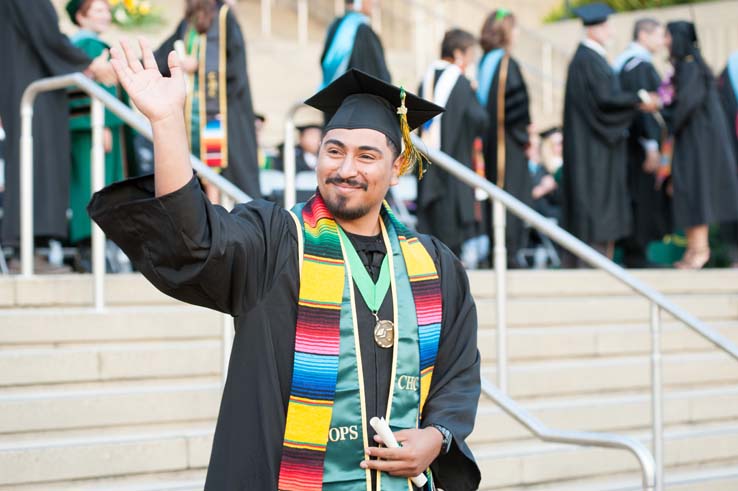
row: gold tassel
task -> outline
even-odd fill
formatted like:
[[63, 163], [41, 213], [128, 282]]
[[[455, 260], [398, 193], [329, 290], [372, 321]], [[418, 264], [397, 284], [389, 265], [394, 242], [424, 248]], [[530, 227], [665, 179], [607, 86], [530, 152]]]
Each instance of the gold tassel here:
[[400, 176], [404, 175], [412, 170], [416, 165], [418, 169], [418, 180], [422, 179], [424, 174], [427, 169], [424, 166], [425, 159], [413, 144], [410, 137], [410, 130], [407, 118], [407, 108], [405, 104], [406, 93], [403, 87], [400, 87], [401, 106], [397, 108], [397, 113], [400, 117], [400, 126], [404, 148], [402, 152], [402, 162], [400, 168]]

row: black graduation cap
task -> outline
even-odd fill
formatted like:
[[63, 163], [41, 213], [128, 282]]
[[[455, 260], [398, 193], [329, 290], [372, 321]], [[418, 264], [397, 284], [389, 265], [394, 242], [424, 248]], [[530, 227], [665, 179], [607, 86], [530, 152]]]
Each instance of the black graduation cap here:
[[295, 128], [301, 133], [307, 130], [312, 129], [317, 129], [322, 131], [324, 128], [322, 124], [314, 123], [309, 123], [301, 125], [300, 125]]
[[403, 149], [405, 160], [401, 174], [416, 164], [422, 164], [422, 158], [410, 141], [409, 132], [443, 112], [443, 108], [357, 69], [351, 69], [338, 78], [329, 85], [304, 102], [326, 114], [328, 121], [324, 128], [325, 132], [335, 128], [350, 129], [373, 129], [386, 135], [398, 149]]
[[593, 3], [573, 9], [573, 13], [582, 20], [584, 26], [591, 26], [600, 24], [605, 22], [614, 11], [609, 5], [602, 3]]

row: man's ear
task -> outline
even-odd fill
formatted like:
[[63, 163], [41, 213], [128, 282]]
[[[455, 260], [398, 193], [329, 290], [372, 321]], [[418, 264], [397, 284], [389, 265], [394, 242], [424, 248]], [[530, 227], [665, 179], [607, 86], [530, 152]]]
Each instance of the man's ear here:
[[392, 175], [390, 183], [390, 186], [394, 186], [398, 184], [400, 175], [400, 170], [404, 161], [404, 157], [400, 154], [394, 161], [392, 165]]

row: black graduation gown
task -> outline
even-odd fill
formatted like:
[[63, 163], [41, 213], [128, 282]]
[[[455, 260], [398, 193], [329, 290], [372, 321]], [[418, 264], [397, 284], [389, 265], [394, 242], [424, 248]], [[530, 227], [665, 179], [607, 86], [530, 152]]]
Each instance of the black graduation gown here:
[[[732, 142], [734, 158], [736, 156], [736, 167], [738, 170], [738, 96], [735, 92], [726, 66], [718, 81], [718, 88], [726, 118], [726, 124], [728, 129], [729, 137]], [[738, 222], [733, 222], [720, 225], [720, 234], [723, 240], [729, 244], [733, 250], [738, 244]], [[735, 256], [732, 260], [738, 260]]]
[[[0, 77], [0, 113], [6, 133], [4, 214], [0, 241], [4, 245], [18, 245], [20, 232], [20, 102], [23, 92], [30, 83], [39, 79], [84, 71], [92, 61], [84, 52], [75, 47], [59, 29], [57, 13], [49, 0], [30, 2], [22, 0], [1, 0], [0, 6], [0, 63], [3, 73]], [[39, 94], [34, 105], [33, 129], [34, 179], [34, 234], [38, 237], [66, 238], [67, 234], [66, 214], [69, 198], [70, 163], [69, 114], [66, 88], [56, 91]]]
[[669, 110], [669, 119], [675, 142], [672, 162], [673, 202], [674, 225], [681, 229], [704, 224], [738, 221], [738, 170], [724, 114], [714, 79], [696, 59], [690, 57], [675, 65], [675, 99]]
[[[418, 219], [418, 231], [437, 237], [457, 255], [461, 252], [461, 246], [465, 240], [473, 236], [475, 225], [474, 208], [475, 202], [474, 190], [438, 167], [431, 165], [423, 178], [418, 183], [417, 215]], [[441, 150], [455, 159], [471, 168], [474, 138], [482, 135], [487, 123], [487, 114], [479, 103], [468, 79], [461, 75], [450, 93], [446, 106], [446, 110], [441, 116]], [[437, 82], [443, 70], [437, 70], [435, 78]], [[419, 94], [423, 90], [421, 83]]]
[[569, 66], [565, 94], [564, 121], [564, 162], [562, 171], [563, 225], [570, 232], [587, 243], [603, 243], [619, 239], [629, 234], [632, 226], [630, 203], [627, 186], [627, 133], [633, 119], [636, 115], [639, 98], [636, 92], [625, 92], [621, 90], [617, 77], [605, 58], [592, 49], [580, 44]]
[[[221, 174], [252, 198], [261, 198], [255, 127], [255, 120], [247, 68], [245, 41], [235, 15], [230, 10], [226, 17], [226, 71], [228, 126], [228, 165]], [[174, 43], [184, 37], [188, 26], [187, 22], [183, 20], [172, 35], [156, 50], [155, 57], [160, 70], [164, 76], [170, 76], [167, 60], [168, 55], [174, 48]]]
[[[292, 373], [299, 278], [297, 231], [292, 217], [283, 209], [261, 200], [237, 206], [231, 214], [207, 201], [195, 179], [176, 192], [154, 199], [152, 176], [117, 183], [94, 195], [89, 207], [90, 215], [159, 290], [181, 300], [234, 315], [235, 337], [208, 470], [206, 490], [276, 490]], [[476, 311], [463, 267], [447, 248], [438, 241], [422, 235], [421, 239], [432, 255], [441, 278], [444, 307], [441, 337], [433, 380], [421, 425], [441, 424], [454, 434], [452, 451], [436, 459], [432, 468], [445, 489], [460, 491], [477, 489], [481, 475], [464, 440], [472, 430], [480, 391], [480, 361], [476, 341]], [[375, 407], [382, 408], [382, 388], [376, 388], [386, 372], [370, 364], [364, 382]], [[374, 321], [367, 309], [358, 304], [360, 337], [371, 336]], [[379, 364], [381, 355], [367, 357], [367, 362]], [[373, 340], [360, 340], [362, 349]]]
[[[633, 218], [633, 227], [630, 239], [643, 249], [651, 240], [659, 240], [670, 231], [670, 213], [668, 197], [664, 189], [657, 190], [655, 176], [641, 170], [647, 154], [641, 140], [652, 140], [660, 143], [662, 136], [662, 129], [652, 114], [640, 113], [634, 119], [629, 131], [627, 156], [628, 187], [631, 201]], [[661, 82], [659, 75], [652, 63], [633, 57], [626, 61], [620, 74], [620, 81], [622, 89], [627, 92], [637, 92], [641, 89], [651, 92], [656, 92]]]
[[[531, 121], [529, 111], [529, 98], [526, 84], [516, 60], [510, 56], [505, 93], [505, 176], [504, 189], [527, 205], [532, 205], [532, 184], [525, 150], [528, 143], [528, 127]], [[484, 156], [487, 179], [497, 184], [497, 117], [498, 111], [497, 102], [500, 70], [498, 66], [491, 85], [486, 109], [489, 123], [484, 138]], [[506, 218], [506, 245], [509, 259], [514, 257], [519, 248], [524, 246], [524, 222], [517, 217], [508, 212]], [[494, 236], [492, 218], [492, 203], [489, 199], [486, 203], [486, 211], [490, 243], [494, 245]]]
[[[391, 82], [391, 76], [385, 58], [384, 50], [381, 41], [378, 36], [369, 25], [363, 24], [357, 30], [352, 53], [348, 63], [347, 70], [354, 68], [358, 69], [376, 77], [386, 82]], [[320, 60], [322, 64], [328, 49], [332, 42], [343, 16], [334, 20], [329, 27]]]

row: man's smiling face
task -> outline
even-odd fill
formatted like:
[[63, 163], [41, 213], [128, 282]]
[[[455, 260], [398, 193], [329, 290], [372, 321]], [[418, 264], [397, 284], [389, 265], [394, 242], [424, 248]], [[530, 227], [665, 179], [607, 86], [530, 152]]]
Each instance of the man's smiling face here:
[[355, 220], [364, 216], [371, 210], [380, 206], [390, 187], [397, 184], [400, 162], [397, 156], [397, 150], [392, 147], [384, 133], [370, 129], [346, 129], [336, 128], [328, 131], [324, 136], [318, 156], [318, 164], [316, 169], [319, 191], [329, 211], [337, 218], [345, 220]]

